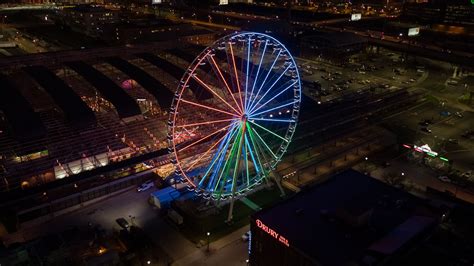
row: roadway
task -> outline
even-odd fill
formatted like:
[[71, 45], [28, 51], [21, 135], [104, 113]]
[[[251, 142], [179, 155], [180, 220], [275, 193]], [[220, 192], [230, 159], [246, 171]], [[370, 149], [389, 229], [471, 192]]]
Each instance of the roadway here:
[[[18, 233], [8, 235], [4, 240], [6, 245], [31, 240], [52, 233], [58, 233], [75, 226], [83, 228], [91, 225], [100, 225], [109, 235], [121, 229], [115, 221], [117, 218], [124, 217], [131, 223], [143, 228], [148, 235], [170, 256], [172, 260], [179, 262], [172, 265], [224, 265], [244, 265], [247, 257], [247, 244], [240, 239], [241, 235], [248, 230], [248, 226], [226, 236], [211, 243], [211, 254], [207, 254], [203, 248], [199, 249], [181, 234], [175, 225], [159, 214], [159, 210], [148, 203], [149, 196], [156, 188], [140, 193], [133, 188], [121, 194], [82, 208], [76, 211], [48, 219], [42, 223], [23, 227]], [[133, 221], [128, 217], [135, 217]]]

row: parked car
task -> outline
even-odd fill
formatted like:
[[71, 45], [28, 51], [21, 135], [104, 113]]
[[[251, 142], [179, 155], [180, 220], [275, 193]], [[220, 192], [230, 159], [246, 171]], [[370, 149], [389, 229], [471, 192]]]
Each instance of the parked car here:
[[244, 242], [245, 242], [249, 241], [251, 233], [251, 231], [248, 231], [241, 236], [243, 237], [241, 237]]
[[130, 226], [126, 219], [122, 217], [123, 218], [120, 218], [116, 219], [117, 224], [124, 229], [128, 229]]
[[137, 191], [140, 192], [145, 191], [153, 187], [154, 186], [154, 182], [151, 180], [149, 180], [137, 187]]
[[446, 116], [446, 117], [451, 115], [452, 114], [448, 111], [441, 111], [440, 114], [442, 116]]
[[431, 133], [432, 132], [431, 129], [427, 128], [428, 127], [425, 127], [421, 128], [421, 131], [423, 131], [427, 133]]
[[439, 176], [438, 179], [443, 182], [450, 183], [451, 183], [451, 179], [450, 179], [446, 176]]
[[422, 126], [426, 127], [427, 126], [430, 124], [427, 120], [426, 120], [419, 122], [419, 125]]
[[454, 138], [450, 138], [449, 140], [448, 138], [448, 142], [455, 144], [458, 144], [458, 140]]
[[455, 115], [460, 118], [463, 118], [463, 114], [460, 112], [455, 112]]

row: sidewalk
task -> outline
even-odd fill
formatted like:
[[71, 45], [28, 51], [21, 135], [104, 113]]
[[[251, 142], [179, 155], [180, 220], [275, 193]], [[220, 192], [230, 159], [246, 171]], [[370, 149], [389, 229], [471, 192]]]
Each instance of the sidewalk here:
[[177, 266], [182, 266], [193, 265], [198, 262], [205, 259], [210, 256], [212, 256], [220, 250], [236, 241], [242, 241], [241, 236], [246, 232], [250, 230], [248, 225], [247, 225], [223, 237], [216, 241], [210, 243], [210, 254], [206, 252], [207, 246], [205, 246], [186, 256], [174, 262], [172, 265]]

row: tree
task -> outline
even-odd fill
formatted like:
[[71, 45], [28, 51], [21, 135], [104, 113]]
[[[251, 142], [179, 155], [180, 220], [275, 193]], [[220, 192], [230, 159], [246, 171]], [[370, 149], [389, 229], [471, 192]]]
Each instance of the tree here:
[[395, 186], [401, 185], [403, 183], [404, 179], [404, 177], [394, 172], [391, 172], [384, 174], [382, 177], [384, 181], [388, 184]]

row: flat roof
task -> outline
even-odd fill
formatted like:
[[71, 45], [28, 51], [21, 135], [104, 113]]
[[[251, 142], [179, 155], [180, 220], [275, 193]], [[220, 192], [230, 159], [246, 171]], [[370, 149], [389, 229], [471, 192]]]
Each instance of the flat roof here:
[[158, 103], [162, 109], [170, 109], [171, 105], [174, 95], [166, 86], [153, 77], [143, 70], [136, 66], [121, 58], [117, 57], [111, 57], [107, 58], [107, 62], [117, 68], [121, 71], [125, 73], [131, 78], [138, 82], [142, 87], [155, 97]]
[[44, 66], [31, 66], [23, 68], [29, 75], [33, 77], [36, 81], [52, 98], [56, 104], [64, 113], [67, 120], [77, 126], [82, 126], [95, 125], [97, 121], [93, 111], [88, 107], [86, 103], [82, 101], [81, 97], [76, 94], [69, 85], [68, 85], [54, 73]]
[[140, 108], [135, 100], [130, 96], [120, 87], [114, 82], [101, 72], [96, 69], [90, 65], [82, 61], [77, 61], [71, 62], [64, 63], [80, 75], [97, 89], [104, 98], [113, 104], [120, 118], [124, 118], [136, 116], [141, 114]]
[[[375, 179], [353, 170], [348, 170], [332, 177], [324, 183], [305, 189], [291, 198], [279, 203], [273, 207], [260, 211], [253, 215], [253, 219], [259, 219], [267, 226], [286, 238], [292, 247], [299, 250], [307, 256], [324, 265], [344, 265], [352, 261], [356, 261], [364, 257], [369, 247], [389, 235], [392, 240], [400, 230], [393, 230], [420, 213], [424, 216], [432, 213], [423, 207], [422, 200], [404, 191], [395, 188]], [[350, 208], [365, 209], [369, 213], [367, 226], [348, 224], [340, 213], [351, 216], [351, 211], [345, 208], [350, 202]], [[362, 216], [355, 215], [356, 220]]]
[[350, 32], [319, 32], [319, 33], [312, 35], [304, 37], [304, 40], [309, 41], [314, 41], [320, 39], [320, 40], [324, 40], [332, 45], [336, 47], [341, 47], [349, 45], [354, 45], [368, 43], [368, 40], [365, 38]]
[[5, 115], [12, 130], [12, 137], [16, 139], [30, 139], [42, 137], [46, 134], [46, 129], [39, 116], [33, 109], [30, 104], [11, 82], [7, 76], [0, 74], [0, 83], [2, 87], [0, 90], [0, 110], [2, 110]]

